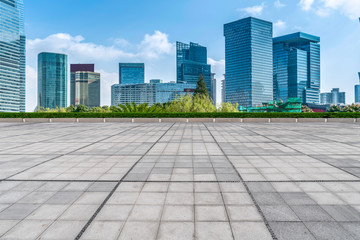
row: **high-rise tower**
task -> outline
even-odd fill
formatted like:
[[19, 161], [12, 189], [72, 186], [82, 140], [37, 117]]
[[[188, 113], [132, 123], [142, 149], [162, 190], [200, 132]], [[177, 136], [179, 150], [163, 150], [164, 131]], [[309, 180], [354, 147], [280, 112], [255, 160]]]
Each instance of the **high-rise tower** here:
[[355, 85], [355, 103], [356, 103], [360, 104], [360, 72], [358, 73], [359, 79], [359, 84], [357, 85]]
[[300, 32], [275, 38], [273, 39], [274, 59], [274, 99], [286, 101], [289, 98], [301, 97], [303, 103], [319, 103], [320, 89], [320, 37], [315, 36]]
[[25, 112], [25, 45], [26, 39], [24, 29], [24, 17], [23, 0], [0, 0], [0, 15], [1, 13], [0, 22], [0, 112]]
[[251, 17], [229, 23], [224, 25], [225, 46], [226, 76], [226, 102], [237, 103], [241, 106], [246, 107], [252, 107], [273, 100], [273, 58], [272, 45], [273, 27], [271, 22], [266, 21]]
[[186, 43], [177, 42], [176, 45], [177, 49], [176, 50], [177, 76], [177, 83], [182, 83], [195, 84], [198, 82], [200, 75], [203, 75], [209, 95], [214, 99], [212, 88], [212, 82], [211, 65], [207, 64], [207, 48], [196, 43], [184, 44]]
[[58, 107], [67, 107], [67, 76], [68, 70], [67, 59], [67, 55], [54, 53], [40, 53], [38, 56], [38, 107], [48, 108], [52, 109]]

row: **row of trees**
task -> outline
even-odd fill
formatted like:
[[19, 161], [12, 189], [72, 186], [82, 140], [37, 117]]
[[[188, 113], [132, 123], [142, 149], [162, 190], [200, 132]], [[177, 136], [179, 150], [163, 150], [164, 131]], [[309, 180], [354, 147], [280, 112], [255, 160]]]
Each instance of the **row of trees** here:
[[349, 105], [341, 107], [336, 105], [331, 106], [329, 112], [360, 112], [360, 104], [351, 104], [353, 105]]
[[141, 104], [137, 105], [136, 103], [127, 103], [123, 105], [121, 104], [117, 106], [108, 106], [88, 108], [87, 106], [83, 105], [78, 105], [77, 107], [71, 106], [64, 108], [47, 109], [41, 108], [36, 111], [39, 112], [91, 112], [100, 113], [113, 112], [132, 113], [136, 112], [143, 113], [168, 112], [239, 112], [238, 108], [238, 104], [223, 103], [218, 107], [213, 104], [213, 101], [210, 97], [205, 84], [204, 77], [200, 76], [198, 81], [197, 86], [193, 95], [188, 94], [177, 98], [173, 101], [166, 103], [162, 104], [158, 103], [150, 106], [146, 103]]

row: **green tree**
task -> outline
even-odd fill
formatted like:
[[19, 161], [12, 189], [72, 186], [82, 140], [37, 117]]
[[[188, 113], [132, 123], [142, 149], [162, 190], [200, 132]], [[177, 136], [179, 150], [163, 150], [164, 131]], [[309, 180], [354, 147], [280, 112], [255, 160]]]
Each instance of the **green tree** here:
[[209, 95], [206, 85], [205, 80], [204, 82], [204, 77], [205, 76], [201, 75], [200, 74], [199, 79], [197, 83], [197, 86], [195, 90], [194, 95], [203, 95], [208, 97]]
[[72, 105], [70, 105], [70, 106], [66, 108], [66, 112], [75, 112], [76, 110], [76, 108]]
[[89, 110], [88, 106], [81, 104], [77, 106], [75, 111], [78, 112], [89, 112]]
[[216, 107], [208, 96], [204, 95], [196, 95], [192, 96], [190, 95], [186, 95], [175, 99], [175, 100], [171, 102], [167, 105], [165, 107], [165, 111], [168, 112], [188, 112], [186, 113], [195, 112], [215, 112], [217, 111]]
[[341, 107], [336, 105], [332, 105], [329, 110], [329, 112], [341, 112]]
[[110, 106], [110, 111], [113, 112], [121, 112], [119, 108], [115, 106]]
[[220, 112], [239, 112], [239, 104], [234, 104], [227, 102], [223, 102], [222, 104], [221, 102], [220, 108], [217, 110]]
[[312, 109], [311, 109], [306, 105], [302, 105], [301, 108], [302, 113], [303, 112], [308, 112], [306, 113], [313, 112]]
[[101, 107], [92, 107], [89, 111], [89, 112], [100, 113], [105, 112], [105, 110]]
[[104, 111], [105, 112], [111, 112], [110, 107], [108, 106], [102, 106], [102, 108]]

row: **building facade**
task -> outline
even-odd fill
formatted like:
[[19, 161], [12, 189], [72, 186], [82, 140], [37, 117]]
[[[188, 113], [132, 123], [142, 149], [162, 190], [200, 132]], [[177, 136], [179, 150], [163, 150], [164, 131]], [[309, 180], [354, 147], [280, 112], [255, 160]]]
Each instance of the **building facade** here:
[[355, 103], [360, 104], [360, 72], [358, 73], [359, 79], [359, 84], [357, 85], [355, 85]]
[[273, 30], [272, 23], [252, 17], [243, 19], [229, 23], [224, 25], [225, 47], [225, 59], [226, 65], [225, 69], [226, 77], [226, 102], [237, 103], [241, 106], [246, 107], [251, 107], [260, 105], [269, 101], [273, 100], [273, 53], [272, 46]]
[[143, 63], [119, 63], [119, 84], [123, 85], [128, 84], [140, 84], [145, 82], [145, 64]]
[[151, 106], [156, 103], [164, 103], [172, 101], [178, 97], [183, 96], [187, 94], [192, 94], [196, 88], [196, 84], [187, 84], [165, 83], [146, 83], [142, 84], [122, 85], [117, 84], [113, 85], [111, 89], [111, 104], [114, 106], [121, 104], [129, 103], [134, 102], [137, 104], [147, 103]]
[[340, 89], [338, 88], [333, 88], [331, 92], [327, 93], [321, 93], [320, 96], [320, 102], [321, 104], [340, 105], [345, 105], [346, 103], [346, 93], [344, 92], [340, 92]]
[[67, 55], [62, 54], [50, 53], [40, 53], [38, 56], [38, 107], [48, 108], [52, 109], [58, 107], [67, 107], [67, 72], [68, 74], [67, 65], [68, 67], [67, 59]]
[[274, 62], [273, 66], [274, 76], [274, 99], [277, 100], [287, 101], [288, 98], [301, 98], [303, 103], [319, 103], [320, 87], [320, 37], [315, 36], [300, 32], [292, 34], [274, 38], [273, 43]]
[[213, 98], [212, 94], [211, 71], [211, 65], [207, 64], [207, 48], [196, 43], [184, 44], [186, 43], [176, 42], [176, 53], [177, 75], [177, 83], [197, 84], [197, 83], [201, 74], [203, 76], [209, 95]]
[[81, 104], [85, 105], [91, 108], [92, 107], [100, 106], [100, 73], [94, 73], [94, 64], [71, 64], [70, 67], [71, 74], [70, 85], [70, 105], [77, 106]]
[[226, 102], [226, 82], [224, 78], [221, 82], [221, 97], [222, 97], [221, 99], [223, 103]]
[[211, 92], [212, 90], [211, 94], [214, 105], [218, 104], [217, 103], [217, 79], [215, 77], [215, 73], [212, 73], [211, 78]]
[[24, 13], [23, 0], [0, 0], [0, 10], [1, 14], [0, 21], [0, 112], [25, 112], [25, 51], [26, 39], [24, 29]]

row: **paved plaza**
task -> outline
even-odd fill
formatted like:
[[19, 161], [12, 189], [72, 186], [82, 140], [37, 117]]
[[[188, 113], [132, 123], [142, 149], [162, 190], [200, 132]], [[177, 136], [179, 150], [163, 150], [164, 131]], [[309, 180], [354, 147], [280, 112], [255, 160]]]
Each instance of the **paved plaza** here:
[[354, 123], [0, 123], [0, 239], [33, 239], [50, 240], [75, 239], [98, 240], [149, 240], [153, 239], [170, 240], [232, 240], [266, 240], [270, 239], [289, 240], [360, 240], [360, 124]]

